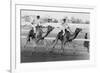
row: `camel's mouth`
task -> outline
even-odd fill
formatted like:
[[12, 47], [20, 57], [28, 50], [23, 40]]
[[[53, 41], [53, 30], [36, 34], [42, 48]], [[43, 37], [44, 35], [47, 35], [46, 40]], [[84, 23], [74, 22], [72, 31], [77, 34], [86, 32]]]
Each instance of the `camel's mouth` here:
[[80, 29], [81, 34], [82, 33], [82, 29]]
[[51, 31], [55, 28], [53, 27], [52, 27]]
[[77, 33], [78, 32], [82, 32], [82, 29], [80, 28], [76, 28]]

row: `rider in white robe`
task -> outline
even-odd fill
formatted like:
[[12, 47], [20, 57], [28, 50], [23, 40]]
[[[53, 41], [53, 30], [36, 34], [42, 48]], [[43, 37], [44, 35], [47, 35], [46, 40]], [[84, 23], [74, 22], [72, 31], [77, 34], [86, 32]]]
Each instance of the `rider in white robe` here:
[[71, 33], [73, 32], [71, 31], [68, 23], [68, 19], [67, 18], [62, 20], [63, 21], [62, 24], [63, 28], [62, 29], [65, 34], [65, 29], [66, 29]]
[[[34, 29], [34, 33], [36, 33], [36, 38], [37, 40], [38, 30], [36, 27], [40, 25], [40, 16], [36, 16], [38, 17], [31, 23], [31, 25]], [[37, 46], [35, 42], [33, 47], [36, 47]]]
[[30, 25], [34, 28], [34, 32], [37, 33], [37, 31], [36, 26], [40, 25], [40, 16], [36, 16], [38, 17], [31, 23], [33, 25]]

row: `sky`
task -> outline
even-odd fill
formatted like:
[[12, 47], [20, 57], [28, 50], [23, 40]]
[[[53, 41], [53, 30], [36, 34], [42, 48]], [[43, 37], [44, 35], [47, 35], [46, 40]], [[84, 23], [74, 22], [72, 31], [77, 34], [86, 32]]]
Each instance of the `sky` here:
[[61, 19], [67, 16], [69, 18], [73, 17], [82, 19], [83, 21], [91, 19], [90, 18], [90, 14], [82, 13], [76, 13], [72, 12], [74, 13], [70, 12], [56, 12], [52, 11], [54, 12], [50, 11], [38, 11], [30, 10], [32, 11], [28, 10], [22, 10], [21, 12], [21, 16], [30, 15], [40, 15], [42, 19], [44, 17], [49, 17], [59, 19]]

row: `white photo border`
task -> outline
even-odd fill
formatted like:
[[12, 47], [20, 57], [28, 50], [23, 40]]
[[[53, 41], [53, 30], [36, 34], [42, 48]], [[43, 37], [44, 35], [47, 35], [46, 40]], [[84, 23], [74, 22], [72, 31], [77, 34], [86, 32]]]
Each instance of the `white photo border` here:
[[[12, 16], [11, 25], [12, 25], [11, 27], [12, 31], [11, 29], [12, 35], [11, 33], [12, 39], [11, 37], [12, 41], [11, 39], [12, 42], [11, 47], [11, 70], [12, 72], [23, 71], [21, 72], [26, 71], [33, 71], [33, 68], [35, 72], [36, 71], [41, 70], [41, 71], [45, 69], [45, 70], [52, 69], [61, 69], [72, 68], [72, 67], [74, 68], [93, 66], [95, 65], [95, 50], [96, 52], [95, 47], [96, 49], [95, 45], [95, 41], [94, 36], [95, 38], [95, 31], [94, 33], [95, 27], [95, 9], [93, 8], [80, 8], [82, 7], [78, 8], [64, 7], [55, 6], [57, 7], [53, 6], [55, 7], [51, 6], [45, 6], [39, 5], [41, 6], [35, 5], [19, 4], [15, 4], [15, 6], [16, 7], [12, 8]], [[36, 9], [39, 10], [40, 8], [40, 11], [42, 7], [42, 10], [57, 10], [64, 11], [62, 10], [67, 11], [65, 10], [69, 11], [73, 11], [80, 12], [80, 11], [85, 12], [89, 12], [90, 14], [90, 49], [91, 47], [90, 52], [91, 50], [90, 55], [90, 60], [84, 60], [70, 61], [66, 61], [50, 62], [38, 62], [38, 63], [36, 62], [32, 63], [34, 62], [30, 63], [22, 63], [21, 65], [20, 58], [20, 10], [23, 9], [34, 9], [32, 10]]]

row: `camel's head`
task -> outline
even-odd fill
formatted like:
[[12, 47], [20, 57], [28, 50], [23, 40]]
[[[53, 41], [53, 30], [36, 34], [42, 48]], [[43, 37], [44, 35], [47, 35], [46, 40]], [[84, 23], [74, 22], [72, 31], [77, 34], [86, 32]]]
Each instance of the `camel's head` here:
[[55, 28], [49, 25], [48, 27], [48, 31], [51, 31]]
[[62, 30], [59, 32], [61, 36], [63, 34], [63, 30]]
[[78, 33], [82, 31], [82, 29], [80, 28], [76, 28], [75, 32]]

